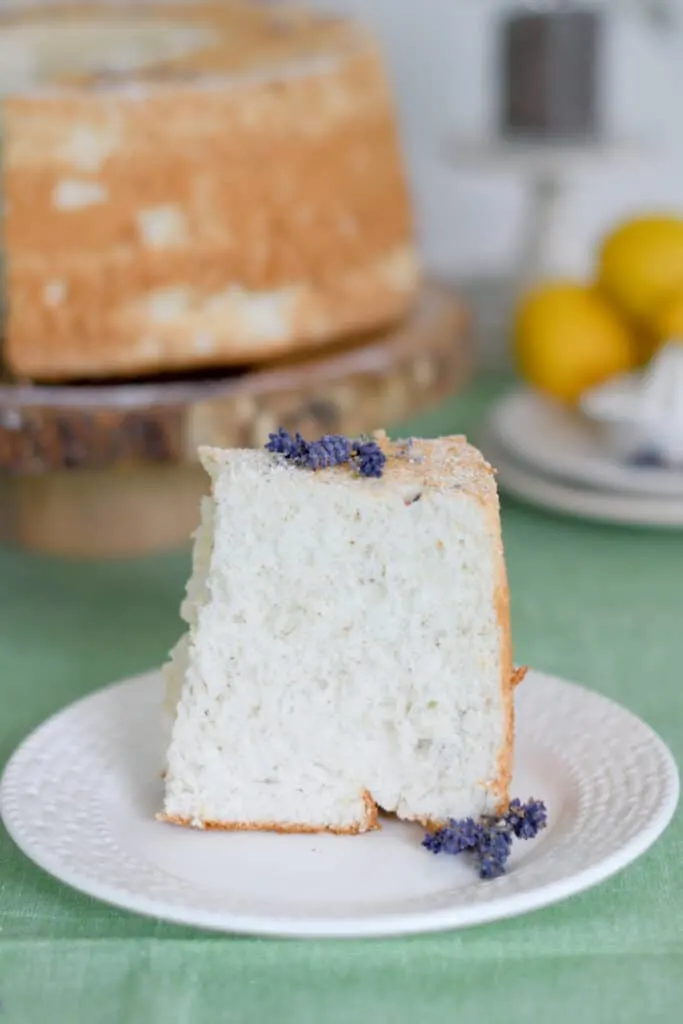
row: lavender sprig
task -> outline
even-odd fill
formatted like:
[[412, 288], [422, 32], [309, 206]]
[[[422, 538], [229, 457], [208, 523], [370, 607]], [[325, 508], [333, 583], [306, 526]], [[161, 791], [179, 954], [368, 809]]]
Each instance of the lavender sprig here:
[[320, 440], [309, 444], [308, 460], [307, 465], [314, 470], [343, 464], [349, 461], [351, 456], [351, 443], [347, 438], [340, 435], [323, 435]]
[[269, 439], [265, 446], [265, 449], [275, 454], [280, 454], [289, 459], [295, 458], [298, 454], [300, 446], [305, 443], [298, 432], [294, 437], [285, 429], [280, 426], [277, 431], [269, 434]]
[[369, 477], [381, 477], [383, 473], [383, 469], [387, 458], [375, 442], [363, 442], [355, 442], [353, 448], [353, 458], [361, 475]]
[[533, 839], [547, 824], [547, 810], [542, 801], [530, 800], [524, 805], [519, 799], [515, 799], [510, 804], [505, 819], [516, 837], [522, 839]]
[[484, 832], [483, 826], [471, 818], [467, 818], [458, 822], [450, 821], [449, 826], [427, 834], [422, 845], [434, 853], [444, 852], [456, 855], [466, 850], [476, 849], [482, 840]]
[[476, 853], [478, 860], [479, 872], [481, 879], [493, 879], [505, 873], [505, 867], [511, 851], [513, 836], [509, 828], [505, 824], [503, 819], [490, 826], [484, 828], [483, 835], [476, 849]]
[[276, 432], [269, 434], [269, 439], [265, 446], [266, 450], [279, 455], [296, 464], [314, 471], [348, 463], [352, 463], [361, 475], [367, 477], [381, 477], [386, 457], [376, 442], [363, 439], [351, 440], [341, 435], [323, 435], [318, 441], [308, 442], [298, 433], [293, 436], [281, 426]]
[[629, 464], [635, 468], [665, 468], [665, 462], [660, 453], [655, 450], [649, 449], [645, 449], [634, 454], [627, 460]]
[[447, 825], [426, 835], [422, 845], [433, 853], [449, 853], [455, 855], [468, 851], [475, 855], [480, 878], [489, 880], [504, 874], [514, 838], [526, 840], [534, 838], [547, 824], [547, 811], [542, 801], [531, 799], [524, 804], [517, 798], [510, 803], [506, 812], [499, 816], [482, 816], [477, 822], [470, 818], [458, 820], [450, 819]]

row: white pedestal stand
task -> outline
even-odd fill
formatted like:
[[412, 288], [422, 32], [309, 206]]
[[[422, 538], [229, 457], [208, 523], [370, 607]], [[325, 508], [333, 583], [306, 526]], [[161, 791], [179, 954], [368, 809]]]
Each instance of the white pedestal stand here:
[[486, 293], [487, 320], [494, 320], [500, 325], [495, 332], [500, 335], [492, 345], [490, 338], [485, 339], [484, 363], [496, 365], [507, 365], [506, 325], [509, 319], [511, 306], [520, 292], [543, 276], [547, 269], [546, 246], [565, 187], [576, 174], [586, 170], [614, 167], [615, 171], [622, 171], [625, 163], [641, 162], [649, 158], [647, 146], [635, 142], [601, 140], [573, 143], [477, 138], [447, 140], [442, 149], [443, 156], [453, 170], [518, 175], [527, 185], [529, 203], [529, 213], [515, 266], [509, 277], [498, 277], [488, 282], [475, 282], [474, 289], [480, 298]]

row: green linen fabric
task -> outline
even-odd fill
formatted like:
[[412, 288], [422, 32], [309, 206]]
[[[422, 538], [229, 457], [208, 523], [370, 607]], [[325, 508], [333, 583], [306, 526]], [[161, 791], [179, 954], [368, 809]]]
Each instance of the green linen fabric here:
[[[123, 1024], [152, 1021], [309, 1024], [361, 1021], [377, 1024], [486, 1021], [513, 1024], [535, 1020], [605, 1024], [680, 1021], [683, 1002], [683, 828], [679, 815], [662, 840], [639, 862], [596, 889], [529, 916], [459, 932], [379, 941], [280, 941], [213, 935], [144, 918], [106, 906], [68, 889], [30, 864], [0, 828], [0, 1024]], [[625, 529], [553, 516], [504, 498], [503, 520], [511, 586], [516, 660], [578, 681], [624, 703], [658, 730], [680, 763], [683, 752], [683, 532]], [[177, 610], [189, 565], [188, 550], [157, 557], [106, 563], [67, 562], [4, 549], [0, 551], [0, 766], [20, 740], [49, 714], [92, 689], [159, 664], [179, 633]], [[403, 427], [400, 432], [429, 435], [472, 430], [507, 380], [487, 377], [437, 410]]]

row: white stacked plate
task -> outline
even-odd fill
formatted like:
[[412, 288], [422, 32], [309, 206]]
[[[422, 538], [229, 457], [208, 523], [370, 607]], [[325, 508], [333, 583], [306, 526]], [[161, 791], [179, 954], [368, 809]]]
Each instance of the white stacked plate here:
[[597, 429], [577, 411], [563, 407], [528, 389], [519, 388], [506, 395], [496, 404], [483, 432], [476, 440], [497, 471], [501, 490], [546, 509], [584, 518], [634, 525], [681, 528], [683, 524], [683, 472], [658, 467], [629, 465], [618, 461], [605, 450]]

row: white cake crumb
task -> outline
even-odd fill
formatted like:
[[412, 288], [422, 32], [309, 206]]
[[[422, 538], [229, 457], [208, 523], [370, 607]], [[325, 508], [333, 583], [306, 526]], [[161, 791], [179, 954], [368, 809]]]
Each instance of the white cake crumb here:
[[50, 307], [57, 307], [64, 301], [68, 293], [68, 287], [66, 282], [61, 279], [55, 279], [46, 283], [43, 292], [44, 304]]
[[506, 583], [495, 482], [483, 458], [459, 437], [394, 445], [377, 435], [389, 455], [382, 479], [359, 478], [346, 466], [313, 473], [263, 451], [199, 451], [212, 482], [212, 494], [203, 501], [182, 615], [188, 627], [166, 666], [167, 707], [172, 716], [163, 818], [180, 823], [225, 828], [361, 831], [374, 827], [377, 806], [402, 818], [431, 822], [494, 811], [507, 796], [512, 741], [512, 687]]
[[79, 210], [106, 202], [109, 197], [108, 189], [102, 184], [92, 181], [73, 179], [63, 179], [54, 187], [52, 195], [52, 204], [55, 208], [65, 211], [72, 211]]

